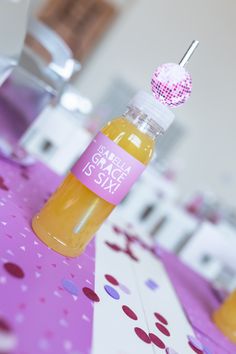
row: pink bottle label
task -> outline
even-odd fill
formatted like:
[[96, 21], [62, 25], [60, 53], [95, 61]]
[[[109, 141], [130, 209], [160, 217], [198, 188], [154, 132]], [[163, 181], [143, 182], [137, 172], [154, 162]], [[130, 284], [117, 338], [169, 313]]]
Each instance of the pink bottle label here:
[[100, 197], [112, 204], [117, 205], [127, 194], [133, 184], [144, 170], [146, 166], [140, 162], [102, 133], [99, 132], [77, 162], [72, 169], [72, 173], [88, 188]]

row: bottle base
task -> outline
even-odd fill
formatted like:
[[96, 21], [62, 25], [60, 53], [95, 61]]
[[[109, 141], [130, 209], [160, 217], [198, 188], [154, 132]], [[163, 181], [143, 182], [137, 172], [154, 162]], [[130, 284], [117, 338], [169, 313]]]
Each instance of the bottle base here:
[[55, 237], [51, 235], [49, 235], [47, 231], [41, 226], [37, 215], [32, 219], [32, 221], [31, 226], [36, 236], [49, 248], [63, 256], [71, 258], [75, 258], [81, 255], [85, 250], [86, 249], [73, 249], [67, 246], [62, 243]]

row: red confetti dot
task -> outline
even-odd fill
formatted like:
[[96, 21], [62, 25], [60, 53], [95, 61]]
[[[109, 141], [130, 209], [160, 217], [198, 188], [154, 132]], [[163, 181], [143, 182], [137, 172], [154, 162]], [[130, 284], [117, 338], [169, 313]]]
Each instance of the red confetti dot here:
[[147, 333], [145, 331], [138, 327], [135, 327], [134, 330], [136, 334], [140, 339], [146, 343], [149, 343], [147, 344], [151, 343], [151, 340]]
[[134, 311], [129, 308], [128, 306], [124, 305], [123, 304], [122, 308], [125, 314], [130, 318], [134, 320], [137, 320], [138, 318]]
[[117, 245], [112, 243], [111, 243], [107, 241], [105, 241], [105, 244], [112, 249], [112, 250], [118, 252], [123, 250]]
[[127, 232], [125, 230], [124, 234], [128, 242], [132, 243], [136, 241], [135, 237]]
[[99, 302], [100, 300], [99, 296], [91, 289], [87, 287], [84, 287], [82, 290], [85, 296], [90, 299], [90, 300], [95, 302]]
[[113, 231], [118, 234], [122, 234], [123, 231], [118, 227], [114, 225], [113, 227]]
[[8, 333], [11, 332], [11, 329], [9, 325], [4, 319], [0, 318], [0, 331]]
[[129, 248], [123, 252], [128, 255], [131, 259], [137, 262], [139, 262], [139, 260], [132, 252]]
[[112, 276], [108, 274], [106, 274], [105, 277], [107, 281], [116, 286], [120, 284], [119, 283], [116, 278], [115, 278]]
[[10, 189], [5, 185], [5, 183], [3, 177], [0, 176], [0, 189], [7, 191]]
[[168, 322], [165, 318], [165, 317], [158, 313], [154, 313], [155, 317], [161, 322], [166, 325], [168, 325]]
[[157, 322], [155, 325], [156, 325], [157, 329], [165, 335], [168, 336], [170, 336], [170, 332], [169, 331], [165, 326], [160, 323]]
[[156, 334], [150, 333], [149, 336], [152, 342], [158, 347], [162, 349], [165, 349], [165, 345], [160, 338], [155, 335]]
[[28, 175], [24, 170], [21, 174], [21, 175], [24, 179], [29, 180], [29, 176]]
[[203, 354], [203, 351], [199, 349], [196, 348], [196, 346], [195, 348], [191, 342], [188, 342], [188, 343], [190, 347], [195, 353], [199, 354]]
[[4, 266], [5, 270], [11, 275], [17, 278], [22, 278], [24, 277], [24, 273], [22, 269], [16, 264], [15, 263], [7, 262], [9, 263], [5, 263]]

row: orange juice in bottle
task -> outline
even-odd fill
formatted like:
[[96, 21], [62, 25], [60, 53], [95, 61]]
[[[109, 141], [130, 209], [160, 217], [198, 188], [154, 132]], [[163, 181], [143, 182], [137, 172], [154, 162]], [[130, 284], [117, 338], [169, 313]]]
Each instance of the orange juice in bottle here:
[[232, 342], [236, 343], [236, 290], [234, 290], [224, 302], [220, 307], [219, 309], [214, 312], [213, 316], [213, 320], [217, 326]]
[[80, 255], [93, 236], [118, 203], [124, 198], [135, 181], [145, 168], [151, 159], [158, 136], [164, 132], [172, 122], [174, 115], [170, 110], [160, 103], [150, 94], [140, 90], [131, 101], [124, 115], [111, 121], [99, 132], [79, 159], [61, 185], [38, 214], [34, 218], [32, 224], [33, 229], [38, 237], [51, 248], [63, 255], [73, 257]]

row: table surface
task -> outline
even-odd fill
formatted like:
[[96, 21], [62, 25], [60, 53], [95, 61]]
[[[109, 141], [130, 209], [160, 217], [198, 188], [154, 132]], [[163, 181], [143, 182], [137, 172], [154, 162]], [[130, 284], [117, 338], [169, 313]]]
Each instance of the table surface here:
[[[59, 184], [60, 178], [46, 167], [39, 163], [27, 168], [16, 165], [0, 159], [0, 237], [1, 241], [0, 258], [0, 353], [1, 343], [9, 349], [4, 351], [19, 354], [55, 353], [84, 354], [91, 353], [93, 330], [93, 317], [96, 297], [95, 288], [95, 241], [91, 242], [83, 255], [76, 259], [68, 259], [57, 254], [41, 243], [32, 232], [30, 222], [33, 216]], [[179, 261], [175, 256], [156, 247], [156, 253], [163, 263], [174, 286], [189, 322], [200, 340], [210, 350], [205, 352], [217, 354], [224, 353], [232, 354], [236, 353], [236, 347], [221, 334], [211, 321], [211, 314], [219, 305], [219, 301], [210, 284]], [[123, 229], [127, 226], [127, 235], [130, 231], [130, 225], [122, 224]], [[114, 228], [114, 238], [116, 228], [121, 226], [116, 224]]]

